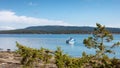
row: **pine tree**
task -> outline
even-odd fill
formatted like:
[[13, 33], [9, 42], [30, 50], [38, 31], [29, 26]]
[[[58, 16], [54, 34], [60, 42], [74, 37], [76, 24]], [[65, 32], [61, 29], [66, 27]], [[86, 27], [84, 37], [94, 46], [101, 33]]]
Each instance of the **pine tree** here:
[[101, 24], [96, 23], [96, 26], [98, 27], [94, 28], [94, 30], [91, 37], [89, 37], [86, 39], [84, 39], [83, 43], [84, 43], [86, 47], [91, 48], [97, 49], [96, 50], [96, 56], [95, 57], [99, 58], [105, 55], [107, 54], [105, 53], [115, 53], [110, 49], [112, 48], [118, 45], [120, 45], [120, 43], [119, 42], [114, 44], [114, 45], [109, 46], [111, 47], [111, 48], [107, 47], [105, 43], [108, 43], [112, 41], [113, 39], [113, 35], [105, 28], [106, 27], [101, 25]]

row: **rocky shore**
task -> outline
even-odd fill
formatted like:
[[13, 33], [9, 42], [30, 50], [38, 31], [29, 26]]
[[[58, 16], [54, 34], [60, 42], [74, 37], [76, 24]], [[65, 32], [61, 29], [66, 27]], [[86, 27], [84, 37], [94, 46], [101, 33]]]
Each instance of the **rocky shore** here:
[[[20, 63], [21, 58], [19, 54], [17, 54], [14, 52], [4, 51], [0, 51], [0, 68], [22, 68], [23, 67]], [[42, 63], [38, 63], [38, 65], [34, 67], [37, 68], [57, 68], [55, 64], [54, 63], [48, 64], [44, 64], [41, 62]]]
[[20, 68], [21, 64], [20, 66], [20, 61], [21, 57], [20, 56], [16, 56], [18, 55], [13, 52], [4, 51], [0, 51], [0, 68]]

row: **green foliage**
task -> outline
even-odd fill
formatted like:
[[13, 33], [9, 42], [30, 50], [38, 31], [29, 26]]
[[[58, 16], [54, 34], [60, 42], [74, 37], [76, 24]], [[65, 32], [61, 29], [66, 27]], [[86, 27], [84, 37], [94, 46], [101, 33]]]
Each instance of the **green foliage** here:
[[64, 58], [65, 60], [64, 56], [63, 52], [62, 52], [60, 47], [59, 46], [55, 52], [55, 58], [56, 62], [55, 62], [58, 67], [59, 68], [64, 68]]
[[55, 64], [56, 64], [58, 68], [79, 68], [77, 67], [84, 68], [85, 67], [85, 63], [88, 63], [92, 56], [90, 55], [91, 56], [87, 55], [86, 54], [84, 51], [83, 56], [84, 57], [79, 58], [75, 58], [71, 57], [66, 54], [63, 54], [63, 53], [60, 47], [58, 47], [57, 50], [56, 49], [54, 56], [55, 54], [55, 60], [56, 60]]
[[[95, 28], [93, 32], [93, 36], [91, 37], [86, 38], [88, 39], [84, 39], [83, 43], [84, 43], [86, 47], [91, 48], [95, 48], [96, 50], [96, 57], [101, 57], [107, 53], [114, 53], [110, 48], [106, 47], [105, 42], [109, 42], [108, 43], [112, 41], [113, 39], [113, 37], [111, 33], [106, 29], [105, 30], [105, 26], [103, 26], [97, 23], [97, 25], [96, 23], [97, 28]], [[111, 48], [112, 48], [117, 45], [119, 45], [119, 43], [116, 43], [116, 45], [115, 43], [113, 47], [111, 44]]]
[[22, 57], [21, 64], [28, 66], [33, 65], [34, 62], [36, 62], [38, 55], [37, 53], [39, 52], [35, 49], [30, 48], [25, 46], [23, 46], [18, 43], [17, 44], [16, 46], [18, 47], [17, 53], [19, 53]]
[[22, 64], [26, 66], [35, 67], [33, 66], [37, 64], [39, 60], [43, 61], [44, 63], [48, 63], [50, 58], [53, 56], [51, 55], [49, 50], [47, 49], [42, 48], [40, 49], [36, 49], [28, 47], [22, 45], [17, 42], [16, 41], [16, 45], [18, 49], [16, 52], [21, 55], [22, 58], [21, 63]]
[[112, 60], [111, 58], [112, 68], [120, 68], [120, 59], [114, 58]]
[[[105, 26], [103, 26], [97, 23], [96, 26], [98, 27], [94, 29], [92, 37], [88, 37], [86, 40], [85, 38], [83, 42], [87, 48], [92, 48], [96, 49], [96, 53], [95, 56], [89, 58], [87, 64], [88, 63], [90, 63], [88, 64], [94, 68], [111, 68], [115, 67], [117, 65], [114, 66], [112, 62], [110, 61], [114, 61], [113, 60], [109, 58], [106, 54], [107, 53], [116, 53], [114, 52], [110, 49], [116, 46], [119, 46], [120, 44], [120, 42], [118, 42], [108, 47], [107, 48], [105, 43], [108, 43], [112, 41], [113, 39], [113, 37], [111, 33], [106, 29], [105, 30]], [[88, 56], [84, 53], [83, 52], [83, 56], [84, 58], [88, 58], [89, 57], [85, 57]]]
[[43, 62], [48, 63], [49, 63], [49, 59], [53, 58], [52, 57], [52, 53], [51, 55], [52, 52], [50, 50], [43, 48], [42, 47], [39, 51], [39, 52], [41, 56], [38, 58], [41, 59]]

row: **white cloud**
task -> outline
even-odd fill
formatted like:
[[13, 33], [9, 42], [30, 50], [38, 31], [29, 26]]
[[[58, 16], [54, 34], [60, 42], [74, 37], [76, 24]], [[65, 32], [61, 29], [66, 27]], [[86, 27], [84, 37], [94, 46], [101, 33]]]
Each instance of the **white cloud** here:
[[24, 16], [19, 16], [15, 14], [17, 13], [10, 11], [0, 11], [0, 26], [2, 24], [6, 24], [1, 26], [7, 26], [11, 27], [14, 26], [14, 28], [22, 27], [22, 28], [30, 26], [36, 26], [49, 25], [58, 25], [71, 26], [71, 24], [66, 23], [63, 21], [50, 20], [46, 19], [32, 17]]
[[0, 30], [14, 30], [15, 28], [7, 26], [0, 26]]

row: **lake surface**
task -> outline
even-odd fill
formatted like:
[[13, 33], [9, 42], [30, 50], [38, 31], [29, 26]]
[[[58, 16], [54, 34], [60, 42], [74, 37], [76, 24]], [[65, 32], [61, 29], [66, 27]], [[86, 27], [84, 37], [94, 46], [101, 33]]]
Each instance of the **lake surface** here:
[[[64, 51], [62, 52], [69, 54], [71, 56], [77, 57], [81, 56], [81, 55], [83, 51], [87, 52], [87, 54], [95, 54], [95, 50], [93, 49], [89, 49], [84, 46], [83, 41], [83, 40], [89, 36], [91, 35], [87, 34], [0, 34], [0, 48], [3, 48], [4, 50], [9, 49], [15, 50], [16, 48], [16, 41], [23, 45], [35, 48], [40, 48], [42, 47], [47, 48], [52, 50], [56, 50], [57, 47], [62, 47], [60, 48]], [[113, 49], [116, 53], [115, 55], [113, 54], [108, 55], [111, 57], [115, 57], [114, 56], [118, 58], [120, 58], [120, 47], [117, 47]], [[73, 37], [75, 39], [75, 43], [74, 45], [70, 45], [66, 44], [66, 40], [70, 38], [71, 37]], [[114, 37], [114, 41], [113, 39], [112, 43], [116, 42], [120, 41], [120, 34], [115, 34], [113, 35]], [[111, 43], [107, 43], [108, 48]]]

